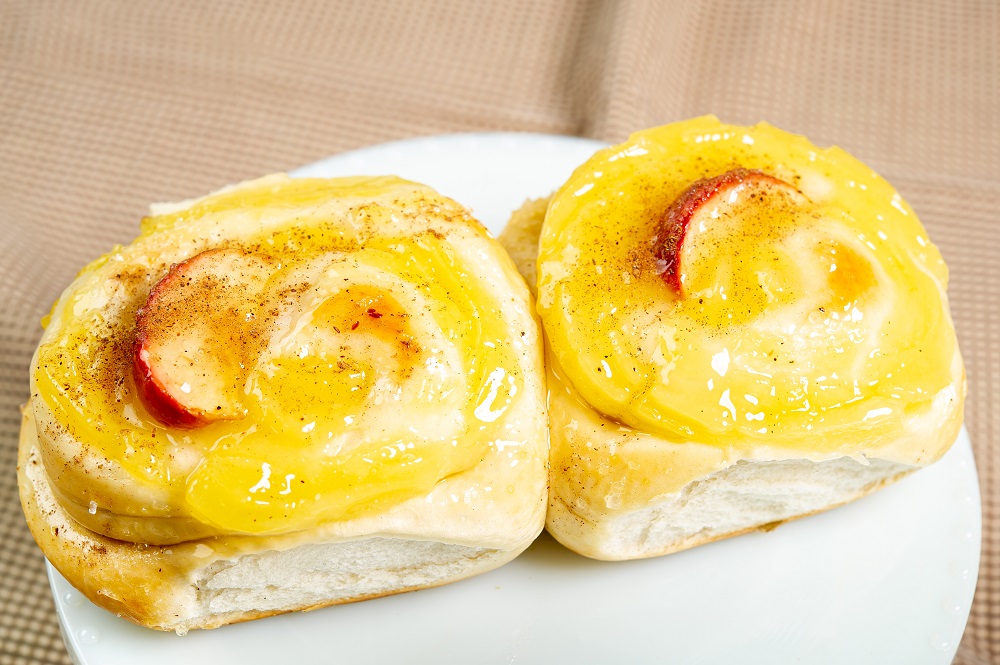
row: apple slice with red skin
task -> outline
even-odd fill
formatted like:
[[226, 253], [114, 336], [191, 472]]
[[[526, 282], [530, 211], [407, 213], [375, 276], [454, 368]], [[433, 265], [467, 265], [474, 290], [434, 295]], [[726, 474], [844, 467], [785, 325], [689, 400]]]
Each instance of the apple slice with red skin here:
[[685, 289], [683, 274], [688, 268], [684, 259], [684, 251], [702, 225], [712, 225], [719, 216], [739, 212], [739, 206], [763, 206], [766, 198], [780, 196], [797, 205], [805, 203], [806, 199], [798, 190], [787, 182], [758, 170], [740, 168], [731, 170], [716, 177], [698, 180], [678, 196], [667, 210], [659, 226], [654, 254], [664, 267], [663, 277], [667, 284], [682, 298], [688, 295]]
[[236, 248], [219, 248], [205, 251], [173, 266], [151, 291], [146, 302], [137, 313], [133, 365], [133, 374], [138, 393], [147, 410], [165, 425], [186, 428], [197, 427], [221, 420], [239, 419], [246, 414], [243, 397], [249, 353], [258, 345], [248, 344], [250, 338], [259, 336], [263, 317], [258, 315], [262, 309], [261, 294], [272, 271], [270, 260]]

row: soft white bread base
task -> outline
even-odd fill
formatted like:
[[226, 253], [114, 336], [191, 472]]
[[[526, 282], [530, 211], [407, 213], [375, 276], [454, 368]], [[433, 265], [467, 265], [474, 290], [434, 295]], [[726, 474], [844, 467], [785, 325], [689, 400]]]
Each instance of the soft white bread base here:
[[307, 610], [440, 585], [491, 570], [515, 558], [535, 537], [524, 538], [514, 549], [500, 549], [376, 534], [350, 539], [324, 534], [321, 529], [275, 537], [216, 537], [169, 546], [151, 546], [114, 540], [89, 531], [73, 519], [56, 500], [40, 457], [34, 426], [26, 415], [22, 428], [18, 467], [21, 501], [30, 530], [54, 567], [96, 604], [141, 625], [182, 634], [193, 628], [209, 628], [296, 610]]
[[575, 513], [569, 497], [551, 495], [547, 523], [549, 530], [562, 544], [583, 555], [603, 560], [625, 560], [663, 555], [753, 530], [769, 530], [788, 520], [808, 515], [850, 502], [900, 478], [915, 468], [880, 460], [865, 465], [847, 457], [818, 463], [802, 459], [767, 462], [741, 462], [686, 485], [683, 490], [660, 498], [643, 507], [630, 512], [585, 518]]

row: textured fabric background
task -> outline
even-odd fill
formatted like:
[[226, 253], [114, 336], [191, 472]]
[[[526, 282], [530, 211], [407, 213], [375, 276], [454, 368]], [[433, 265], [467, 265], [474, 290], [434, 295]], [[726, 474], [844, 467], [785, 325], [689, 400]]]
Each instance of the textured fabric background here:
[[17, 408], [26, 398], [29, 359], [40, 333], [38, 320], [80, 267], [118, 242], [129, 242], [149, 202], [197, 196], [227, 183], [290, 168], [351, 148], [393, 139], [446, 132], [508, 130], [576, 134], [617, 141], [636, 129], [710, 112], [729, 122], [752, 123], [762, 119], [825, 144], [838, 143], [883, 173], [915, 207], [952, 269], [952, 306], [969, 373], [968, 421], [982, 484], [985, 532], [979, 588], [957, 663], [1000, 663], [1000, 412], [989, 396], [1000, 392], [1000, 240], [995, 221], [1000, 205], [1000, 148], [996, 120], [1000, 105], [1000, 2], [831, 0], [500, 1], [357, 2], [181, 1], [0, 0], [0, 391], [0, 663], [67, 663], [37, 549], [23, 524], [15, 487]]

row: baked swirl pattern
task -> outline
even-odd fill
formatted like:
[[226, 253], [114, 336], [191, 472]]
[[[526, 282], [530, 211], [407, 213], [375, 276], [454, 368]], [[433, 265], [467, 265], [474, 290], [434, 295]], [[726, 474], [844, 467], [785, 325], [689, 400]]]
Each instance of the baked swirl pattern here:
[[[964, 395], [964, 372], [947, 305], [947, 270], [913, 211], [883, 178], [838, 148], [818, 149], [806, 140], [763, 124], [751, 128], [724, 125], [708, 117], [637, 133], [624, 144], [603, 150], [578, 169], [550, 201], [538, 245], [538, 308], [551, 349], [550, 410], [553, 470], [549, 530], [570, 546], [601, 559], [649, 556], [826, 507], [863, 493], [909, 469], [938, 460], [957, 435]], [[768, 506], [718, 528], [701, 517], [670, 517], [654, 507], [696, 490], [695, 480], [722, 479], [750, 463], [795, 460], [834, 467], [851, 460], [870, 469], [824, 500], [762, 502]], [[748, 489], [737, 512], [761, 498]]]

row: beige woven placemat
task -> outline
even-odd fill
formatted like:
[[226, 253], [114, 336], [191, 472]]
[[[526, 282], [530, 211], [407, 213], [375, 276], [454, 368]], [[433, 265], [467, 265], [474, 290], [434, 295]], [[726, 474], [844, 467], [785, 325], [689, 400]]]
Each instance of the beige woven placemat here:
[[224, 1], [135, 2], [0, 0], [0, 537], [0, 663], [67, 663], [38, 552], [22, 522], [14, 476], [18, 405], [26, 398], [28, 361], [40, 332], [38, 321], [78, 268], [118, 242], [130, 241], [148, 202], [195, 196], [227, 183], [300, 165], [357, 146], [410, 136], [461, 131], [510, 130], [579, 134], [616, 141], [632, 130], [709, 112], [735, 123], [765, 120], [823, 143], [838, 143], [881, 171], [913, 204], [952, 267], [952, 305], [969, 372], [970, 398], [966, 412], [982, 484], [985, 534], [979, 587], [958, 663], [1000, 661], [1000, 488], [998, 412], [990, 397], [1000, 393], [1000, 241], [994, 222], [1000, 207], [1000, 141], [995, 123], [1000, 101], [1000, 3], [874, 0], [549, 1], [315, 2]]

